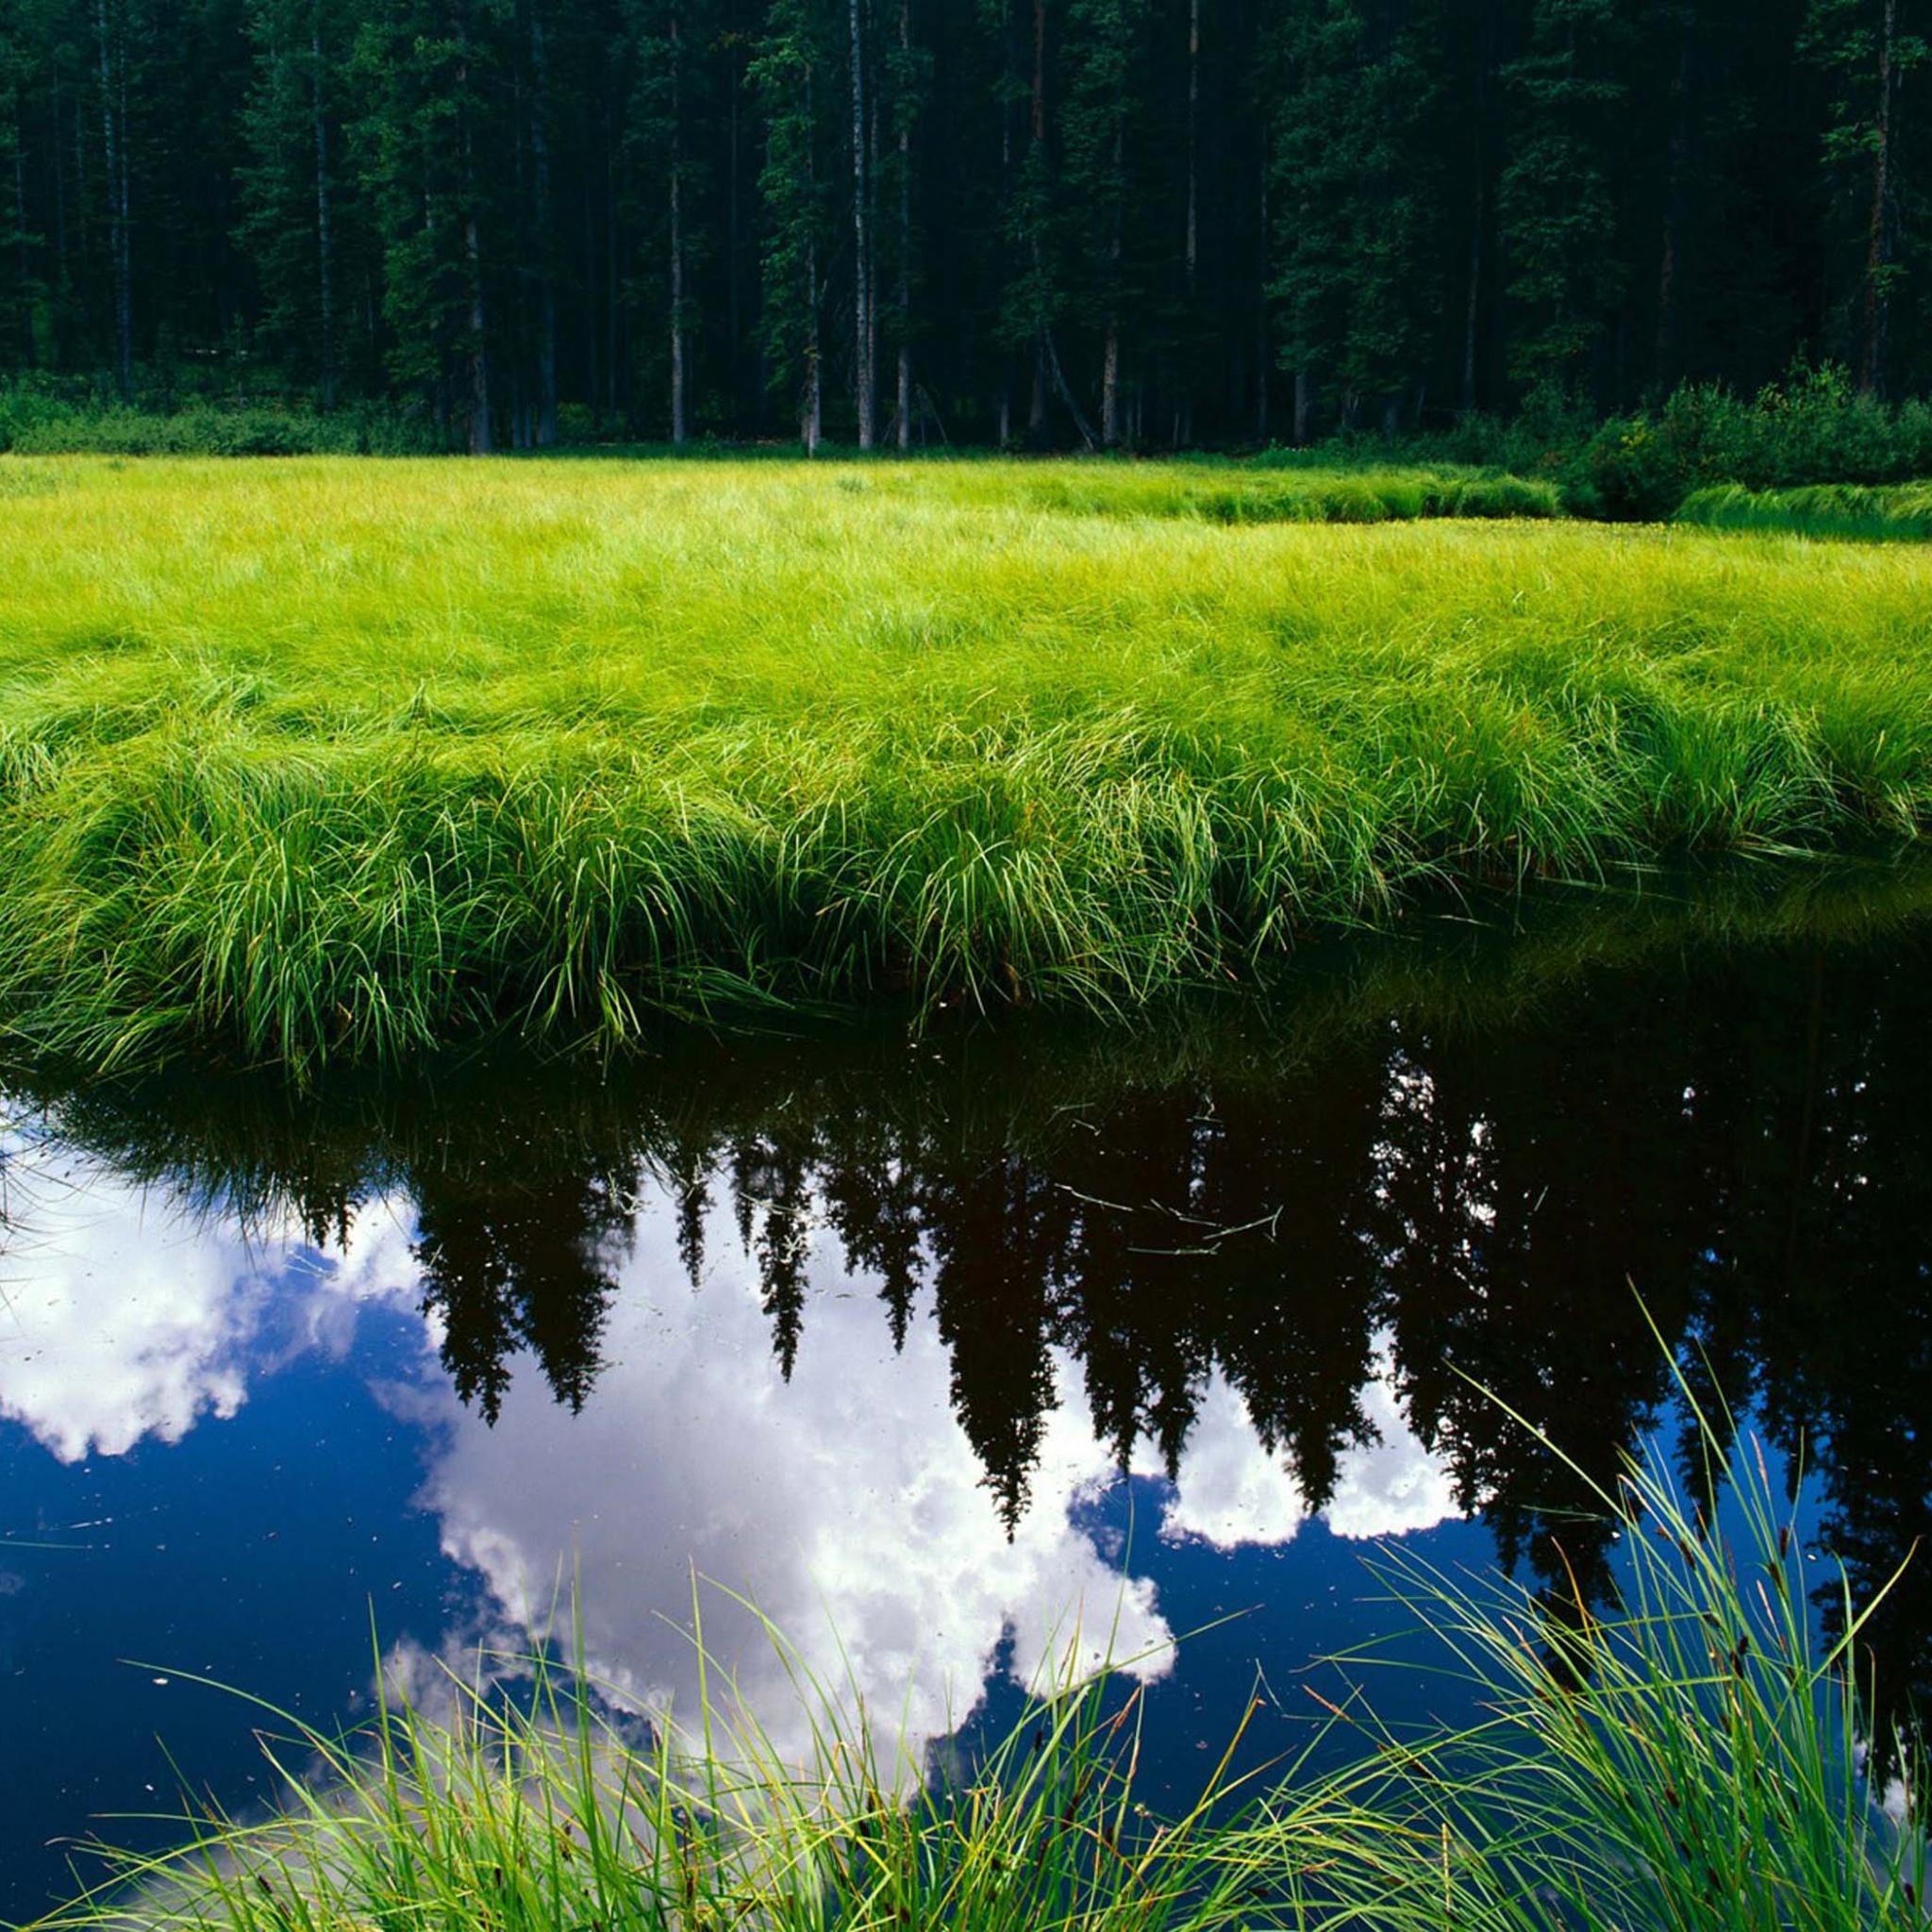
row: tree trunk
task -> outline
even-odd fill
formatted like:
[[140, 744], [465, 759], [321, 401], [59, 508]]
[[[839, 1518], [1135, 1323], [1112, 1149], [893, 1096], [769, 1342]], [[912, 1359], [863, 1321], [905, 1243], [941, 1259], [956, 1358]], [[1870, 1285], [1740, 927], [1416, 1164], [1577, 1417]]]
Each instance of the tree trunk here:
[[325, 413], [335, 407], [337, 363], [329, 153], [323, 91], [323, 48], [319, 24], [311, 29], [311, 96], [316, 171], [316, 213], [318, 242], [318, 287], [320, 320], [319, 404]]
[[25, 132], [23, 116], [16, 120], [14, 161], [15, 216], [23, 307], [20, 352], [25, 366], [32, 367], [36, 359], [34, 319], [28, 294], [31, 284], [32, 258], [30, 239], [27, 226], [27, 208], [25, 185]]
[[[816, 225], [808, 230], [807, 252], [807, 342], [805, 391], [802, 405], [801, 434], [808, 458], [816, 456], [822, 434], [823, 393]], [[809, 207], [817, 206], [815, 143], [810, 133], [813, 124], [811, 71], [808, 66], [805, 73], [806, 118], [808, 130], [807, 173]]]
[[131, 400], [131, 304], [127, 179], [125, 134], [125, 88], [118, 95], [115, 84], [115, 50], [110, 34], [107, 0], [95, 0], [102, 101], [105, 183], [109, 213], [110, 255], [114, 285], [117, 388], [123, 403]]
[[1309, 442], [1313, 402], [1312, 386], [1308, 373], [1306, 369], [1298, 369], [1294, 375], [1293, 396], [1293, 441], [1297, 447], [1305, 446]]
[[1200, 0], [1190, 0], [1187, 147], [1187, 192], [1184, 257], [1186, 319], [1184, 325], [1182, 365], [1178, 373], [1180, 392], [1175, 412], [1174, 447], [1193, 440], [1194, 346], [1193, 335], [1197, 308], [1199, 202], [1198, 135], [1200, 84]]
[[1655, 376], [1659, 388], [1671, 383], [1676, 372], [1677, 354], [1679, 231], [1682, 225], [1685, 175], [1689, 139], [1690, 45], [1688, 26], [1680, 22], [1677, 57], [1671, 91], [1673, 108], [1657, 288], [1657, 320], [1655, 348]]
[[[479, 210], [475, 177], [471, 112], [466, 101], [461, 108], [460, 147], [465, 291], [467, 299], [466, 345], [469, 376], [468, 447], [471, 456], [488, 455], [492, 450]], [[457, 79], [459, 95], [466, 94], [469, 80], [466, 46], [458, 65]]]
[[[53, 131], [50, 151], [53, 179], [55, 218], [54, 245], [54, 285], [57, 291], [64, 291], [69, 283], [65, 177], [61, 138], [62, 116], [57, 72], [52, 106]], [[59, 334], [57, 328], [54, 339], [53, 356], [57, 364], [59, 358]]]
[[1885, 386], [1889, 303], [1890, 165], [1892, 139], [1892, 100], [1895, 81], [1896, 0], [1885, 0], [1878, 53], [1879, 93], [1873, 149], [1873, 191], [1869, 223], [1864, 297], [1864, 327], [1859, 389], [1868, 397], [1883, 396]]
[[740, 91], [742, 83], [740, 58], [734, 49], [731, 65], [729, 110], [729, 146], [727, 197], [727, 248], [728, 324], [730, 347], [729, 365], [735, 393], [743, 378], [742, 303], [741, 286], [741, 195]]
[[1462, 350], [1461, 391], [1462, 409], [1466, 415], [1474, 412], [1477, 404], [1479, 324], [1483, 272], [1483, 249], [1487, 213], [1486, 181], [1479, 165], [1468, 267]]
[[596, 426], [602, 427], [599, 314], [596, 285], [596, 261], [593, 172], [588, 161], [583, 170], [583, 229], [584, 267], [583, 272], [586, 373], [584, 397]]
[[554, 224], [551, 166], [547, 130], [547, 45], [541, 5], [533, 3], [529, 19], [532, 69], [532, 102], [530, 130], [537, 232], [535, 240], [539, 292], [536, 412], [533, 441], [541, 448], [557, 443], [558, 400], [556, 278], [552, 250]]
[[[1045, 91], [1044, 75], [1045, 0], [1033, 0], [1033, 58], [1030, 112], [1030, 150], [1037, 171], [1044, 171]], [[1039, 316], [1032, 349], [1032, 371], [1027, 426], [1029, 438], [1037, 441], [1044, 431], [1046, 406], [1045, 322]], [[1028, 240], [1038, 294], [1041, 274], [1041, 242], [1038, 228], [1038, 209], [1034, 209]]]
[[1191, 305], [1196, 291], [1198, 261], [1198, 127], [1200, 83], [1200, 0], [1191, 0], [1189, 50], [1187, 188], [1185, 255], [1186, 293]]
[[1103, 356], [1101, 440], [1104, 447], [1110, 449], [1120, 446], [1119, 398], [1120, 329], [1118, 309], [1120, 267], [1123, 244], [1123, 202], [1125, 189], [1122, 177], [1124, 104], [1116, 109], [1112, 146], [1113, 194], [1108, 248], [1109, 276], [1109, 306]]
[[1103, 357], [1101, 440], [1104, 447], [1111, 449], [1120, 445], [1119, 395], [1120, 330], [1117, 317], [1109, 316], [1106, 333]]
[[1267, 140], [1260, 142], [1260, 173], [1258, 195], [1258, 256], [1259, 269], [1256, 325], [1256, 370], [1255, 431], [1257, 441], [1266, 442], [1269, 432], [1270, 380], [1268, 274], [1272, 261], [1269, 218], [1270, 157]]
[[[910, 145], [908, 103], [899, 103], [898, 156], [899, 159], [899, 253], [897, 300], [899, 330], [896, 391], [897, 442], [901, 452], [909, 449], [911, 438], [912, 369], [910, 342], [911, 324], [911, 290]], [[909, 72], [909, 0], [901, 0], [898, 29], [903, 69]]]
[[685, 300], [685, 261], [682, 200], [681, 44], [678, 18], [674, 11], [670, 19], [672, 103], [671, 108], [671, 163], [669, 172], [671, 420], [673, 446], [683, 447], [688, 434]]
[[606, 289], [608, 335], [606, 373], [608, 416], [613, 425], [619, 422], [621, 332], [618, 214], [614, 128], [611, 104], [607, 97], [604, 109], [606, 180]]
[[854, 244], [855, 248], [855, 322], [856, 350], [855, 389], [859, 449], [869, 451], [874, 443], [875, 388], [873, 371], [874, 344], [868, 222], [868, 182], [861, 0], [849, 0]]

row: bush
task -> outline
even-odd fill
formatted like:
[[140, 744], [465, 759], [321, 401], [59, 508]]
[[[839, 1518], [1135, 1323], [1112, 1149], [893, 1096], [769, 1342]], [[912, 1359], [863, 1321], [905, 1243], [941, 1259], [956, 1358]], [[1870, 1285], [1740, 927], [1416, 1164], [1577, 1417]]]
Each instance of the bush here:
[[1728, 483], [1755, 491], [1790, 490], [1815, 485], [1879, 485], [1932, 475], [1932, 408], [1917, 400], [1894, 407], [1857, 393], [1841, 366], [1798, 369], [1747, 402], [1716, 386], [1690, 386], [1674, 391], [1659, 409], [1607, 420], [1586, 441], [1563, 469], [1566, 499], [1579, 513], [1621, 519], [1663, 519], [1674, 514], [1693, 492]]
[[22, 377], [0, 388], [0, 450], [35, 455], [106, 454], [135, 456], [285, 456], [321, 454], [404, 455], [431, 453], [439, 445], [425, 420], [383, 405], [357, 404], [324, 415], [308, 407], [197, 400], [181, 408], [101, 402], [89, 389], [41, 377]]

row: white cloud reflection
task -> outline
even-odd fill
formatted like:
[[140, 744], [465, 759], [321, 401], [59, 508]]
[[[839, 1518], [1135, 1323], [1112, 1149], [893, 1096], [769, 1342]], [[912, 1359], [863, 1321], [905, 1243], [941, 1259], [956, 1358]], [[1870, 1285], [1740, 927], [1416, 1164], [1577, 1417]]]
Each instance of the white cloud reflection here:
[[[861, 1696], [882, 1729], [917, 1749], [958, 1727], [1002, 1655], [1022, 1683], [1115, 1658], [1147, 1680], [1169, 1670], [1171, 1630], [1137, 1556], [1124, 1576], [1101, 1552], [1081, 1509], [1115, 1474], [1068, 1360], [1053, 1362], [1059, 1404], [1045, 1424], [1027, 1505], [1008, 1533], [951, 1402], [951, 1363], [934, 1323], [916, 1320], [898, 1356], [869, 1283], [845, 1275], [829, 1249], [811, 1257], [811, 1295], [791, 1382], [781, 1381], [754, 1271], [720, 1217], [711, 1252], [723, 1257], [696, 1291], [683, 1277], [661, 1200], [643, 1209], [603, 1341], [604, 1369], [581, 1415], [558, 1407], [531, 1363], [519, 1362], [494, 1428], [463, 1409], [436, 1363], [437, 1327], [424, 1323], [420, 1379], [378, 1391], [397, 1420], [423, 1432], [425, 1474], [416, 1504], [436, 1516], [443, 1551], [480, 1578], [491, 1608], [484, 1626], [416, 1634], [441, 1648], [480, 1637], [527, 1644], [575, 1588], [579, 1637], [595, 1673], [639, 1705], [691, 1709], [697, 1663], [688, 1633], [694, 1574], [744, 1595], [790, 1639], [806, 1669]], [[143, 1191], [73, 1156], [30, 1148], [15, 1157], [61, 1185], [36, 1188], [32, 1248], [15, 1250], [0, 1279], [0, 1408], [61, 1461], [124, 1454], [142, 1440], [176, 1442], [202, 1419], [235, 1415], [255, 1385], [300, 1352], [346, 1356], [360, 1306], [418, 1293], [401, 1212], [383, 1203], [360, 1215], [341, 1256], [321, 1263], [289, 1226], [246, 1242], [159, 1190]], [[1228, 1548], [1288, 1543], [1308, 1514], [1297, 1486], [1258, 1441], [1239, 1393], [1218, 1375], [1208, 1381], [1160, 1520], [1161, 1540]], [[1360, 1400], [1379, 1438], [1344, 1453], [1327, 1524], [1351, 1539], [1427, 1527], [1456, 1513], [1448, 1480], [1404, 1423], [1386, 1353]], [[716, 1592], [705, 1607], [707, 1644], [736, 1670], [741, 1697], [782, 1750], [800, 1748], [798, 1703], [781, 1663], [749, 1611]]]
[[[791, 1383], [781, 1383], [752, 1270], [734, 1252], [694, 1292], [679, 1278], [666, 1216], [646, 1217], [605, 1341], [608, 1365], [580, 1417], [558, 1408], [533, 1374], [516, 1380], [493, 1431], [469, 1426], [451, 1409], [422, 1500], [441, 1518], [445, 1550], [482, 1574], [513, 1626], [540, 1629], [575, 1574], [580, 1636], [595, 1671], [639, 1704], [690, 1710], [696, 1696], [695, 1655], [688, 1636], [693, 1573], [749, 1598], [788, 1638], [815, 1676], [857, 1690], [889, 1733], [925, 1741], [953, 1730], [978, 1696], [1003, 1636], [1012, 1638], [1011, 1671], [1023, 1683], [1067, 1667], [1089, 1672], [1109, 1655], [1149, 1678], [1169, 1669], [1171, 1634], [1145, 1576], [1121, 1578], [1070, 1512], [1111, 1474], [1109, 1458], [1059, 1364], [1062, 1405], [1046, 1425], [1029, 1504], [1008, 1538], [972, 1446], [951, 1410], [947, 1355], [932, 1324], [917, 1323], [894, 1357], [877, 1303], [822, 1257]], [[707, 1645], [736, 1666], [741, 1695], [782, 1749], [798, 1748], [793, 1698], [781, 1663], [746, 1610], [712, 1591], [703, 1602]]]
[[0, 1268], [0, 1409], [63, 1463], [125, 1455], [144, 1439], [176, 1443], [202, 1419], [233, 1417], [246, 1400], [249, 1385], [296, 1353], [318, 1347], [340, 1355], [351, 1340], [355, 1302], [410, 1284], [407, 1242], [388, 1209], [365, 1211], [341, 1261], [323, 1263], [304, 1255], [293, 1225], [258, 1228], [247, 1241], [165, 1187], [138, 1188], [105, 1165], [46, 1142], [8, 1142], [7, 1171], [20, 1222]]

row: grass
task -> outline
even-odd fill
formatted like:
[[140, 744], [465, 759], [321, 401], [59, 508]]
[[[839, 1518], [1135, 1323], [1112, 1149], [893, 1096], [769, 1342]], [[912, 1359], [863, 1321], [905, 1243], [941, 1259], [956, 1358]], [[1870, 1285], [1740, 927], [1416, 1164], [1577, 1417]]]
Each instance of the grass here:
[[1888, 486], [1825, 485], [1756, 491], [1733, 485], [1704, 489], [1690, 495], [1677, 513], [1678, 521], [1721, 529], [1785, 532], [1820, 538], [1914, 541], [1932, 541], [1932, 482]]
[[[1339, 1716], [1359, 1729], [1379, 1776], [1354, 1781], [1336, 1889], [1360, 1923], [1420, 1932], [1546, 1932], [1555, 1925], [1629, 1932], [1847, 1932], [1923, 1925], [1927, 1846], [1916, 1822], [1918, 1759], [1905, 1740], [1909, 1778], [1880, 1791], [1863, 1774], [1874, 1741], [1857, 1674], [1863, 1631], [1878, 1602], [1854, 1603], [1843, 1576], [1816, 1588], [1793, 1502], [1754, 1437], [1739, 1441], [1732, 1416], [1704, 1413], [1680, 1373], [1677, 1391], [1691, 1423], [1680, 1477], [1657, 1446], [1629, 1460], [1614, 1491], [1590, 1485], [1625, 1549], [1616, 1606], [1541, 1602], [1513, 1585], [1445, 1576], [1396, 1547], [1378, 1559], [1388, 1584], [1442, 1639], [1489, 1712], [1473, 1729], [1400, 1737], [1375, 1723], [1366, 1696]], [[1291, 1793], [1263, 1819], [1292, 1843], [1297, 1801]], [[1836, 1634], [1822, 1634], [1816, 1611], [1835, 1596]]]
[[1551, 519], [1562, 514], [1560, 492], [1553, 481], [1450, 467], [1400, 467], [1372, 463], [1323, 468], [1251, 466], [1198, 461], [1146, 465], [1055, 463], [1032, 474], [1007, 464], [990, 466], [974, 489], [972, 474], [949, 479], [946, 493], [955, 502], [1122, 518], [1177, 517], [1216, 524], [1375, 524], [1430, 519]]
[[1365, 1926], [1376, 1932], [1546, 1932], [1557, 1926], [1639, 1932], [1879, 1932], [1923, 1925], [1924, 1841], [1890, 1820], [1857, 1770], [1867, 1742], [1854, 1663], [1867, 1606], [1844, 1605], [1841, 1635], [1822, 1638], [1807, 1605], [1808, 1571], [1786, 1495], [1751, 1442], [1734, 1454], [1729, 1418], [1696, 1415], [1690, 1499], [1660, 1457], [1633, 1461], [1604, 1504], [1627, 1548], [1619, 1607], [1550, 1606], [1506, 1583], [1479, 1586], [1385, 1555], [1386, 1579], [1478, 1688], [1486, 1714], [1471, 1728], [1397, 1735], [1377, 1724], [1367, 1693], [1328, 1707], [1362, 1744], [1355, 1765], [1314, 1777], [1277, 1764], [1271, 1783], [1231, 1777], [1232, 1744], [1182, 1814], [1157, 1820], [1137, 1798], [1138, 1701], [1070, 1674], [1044, 1685], [1020, 1725], [943, 1778], [888, 1744], [841, 1688], [812, 1678], [774, 1632], [810, 1722], [803, 1757], [780, 1753], [713, 1659], [696, 1712], [646, 1714], [616, 1707], [542, 1657], [524, 1662], [533, 1694], [508, 1698], [490, 1674], [441, 1685], [441, 1712], [385, 1698], [369, 1726], [344, 1738], [298, 1724], [267, 1749], [283, 1796], [279, 1809], [243, 1822], [197, 1806], [190, 1845], [158, 1857], [124, 1857], [46, 1932], [340, 1932], [432, 1925], [449, 1932], [688, 1932], [723, 1927], [1140, 1932]]
[[[635, 1039], [653, 1011], [853, 997], [885, 989], [1130, 1009], [1180, 985], [1247, 979], [1310, 929], [1378, 923], [1441, 880], [1599, 876], [1607, 865], [1686, 849], [1753, 850], [1917, 837], [1932, 806], [1932, 600], [1910, 551], [1795, 549], [1779, 540], [1511, 522], [1227, 523], [1213, 470], [1102, 466], [287, 460], [279, 464], [0, 458], [0, 1026], [16, 1044], [106, 1065], [145, 1065], [192, 1047], [308, 1068], [331, 1057], [399, 1061], [427, 1045], [504, 1026], [544, 1041]], [[1264, 482], [1288, 493], [1330, 486], [1297, 471]]]

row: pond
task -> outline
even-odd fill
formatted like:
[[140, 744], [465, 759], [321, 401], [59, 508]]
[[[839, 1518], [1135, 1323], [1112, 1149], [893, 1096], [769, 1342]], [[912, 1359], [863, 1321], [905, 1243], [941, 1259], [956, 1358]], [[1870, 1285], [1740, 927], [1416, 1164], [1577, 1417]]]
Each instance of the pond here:
[[[691, 1605], [777, 1740], [798, 1722], [782, 1672], [737, 1591], [924, 1747], [1001, 1713], [1046, 1661], [1108, 1652], [1145, 1685], [1150, 1796], [1198, 1783], [1258, 1685], [1256, 1757], [1297, 1743], [1337, 1652], [1382, 1643], [1375, 1704], [1393, 1722], [1457, 1713], [1457, 1695], [1372, 1569], [1386, 1539], [1449, 1569], [1513, 1571], [1556, 1600], [1614, 1587], [1615, 1540], [1579, 1511], [1633, 1447], [1677, 1453], [1685, 1420], [1667, 1349], [1802, 1475], [1822, 1587], [1840, 1559], [1869, 1594], [1932, 1523], [1932, 1144], [1924, 1081], [1932, 1023], [1932, 888], [1887, 867], [1465, 911], [1311, 958], [1274, 999], [1183, 1006], [1126, 1031], [1026, 1013], [681, 1037], [625, 1066], [475, 1062], [294, 1092], [264, 1076], [75, 1085], [40, 1068], [7, 1072], [0, 1202], [0, 1917], [27, 1917], [66, 1889], [74, 1837], [154, 1842], [185, 1781], [242, 1810], [269, 1787], [241, 1690], [324, 1726], [367, 1712], [380, 1647], [405, 1677], [535, 1641], [560, 1615], [619, 1693], [692, 1698]], [[1888, 1707], [1932, 1689], [1932, 1566], [1915, 1564], [1872, 1627]]]

